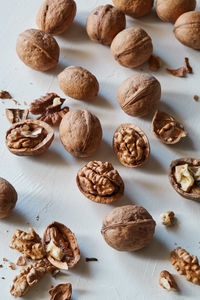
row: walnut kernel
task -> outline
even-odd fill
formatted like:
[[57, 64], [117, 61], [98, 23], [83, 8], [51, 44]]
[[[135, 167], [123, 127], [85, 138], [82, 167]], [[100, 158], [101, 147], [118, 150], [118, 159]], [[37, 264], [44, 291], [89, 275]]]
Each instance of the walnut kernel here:
[[169, 291], [173, 290], [177, 290], [178, 288], [174, 278], [168, 271], [164, 270], [160, 273], [159, 283], [163, 288], [168, 290]]
[[173, 211], [168, 211], [168, 212], [161, 214], [162, 224], [166, 226], [170, 226], [174, 225], [175, 221], [175, 215]]

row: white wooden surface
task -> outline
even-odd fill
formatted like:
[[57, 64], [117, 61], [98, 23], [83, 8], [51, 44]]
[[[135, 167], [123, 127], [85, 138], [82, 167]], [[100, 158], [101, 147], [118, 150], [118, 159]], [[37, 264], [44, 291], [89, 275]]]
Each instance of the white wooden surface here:
[[[158, 108], [170, 113], [183, 122], [188, 132], [188, 137], [176, 145], [170, 147], [160, 143], [151, 131], [152, 114], [141, 119], [128, 116], [119, 107], [116, 98], [116, 92], [119, 85], [123, 80], [141, 69], [135, 70], [123, 68], [115, 62], [108, 47], [92, 43], [87, 36], [85, 30], [86, 17], [96, 6], [112, 2], [101, 0], [77, 0], [77, 14], [74, 23], [67, 32], [56, 38], [61, 48], [60, 64], [53, 70], [45, 73], [34, 71], [25, 66], [17, 57], [15, 50], [16, 39], [18, 34], [28, 28], [36, 28], [35, 17], [41, 1], [13, 0], [1, 1], [0, 13], [0, 89], [6, 89], [23, 105], [24, 100], [28, 103], [47, 92], [55, 92], [64, 97], [58, 86], [57, 75], [65, 66], [78, 65], [85, 67], [96, 75], [100, 84], [100, 92], [98, 97], [89, 103], [74, 100], [67, 98], [66, 104], [72, 109], [88, 109], [100, 118], [103, 129], [103, 140], [99, 151], [87, 159], [75, 159], [66, 152], [61, 144], [57, 130], [55, 140], [47, 153], [39, 157], [18, 157], [9, 153], [4, 142], [5, 132], [10, 127], [4, 112], [6, 107], [16, 107], [9, 99], [0, 104], [0, 176], [10, 181], [15, 187], [18, 193], [18, 202], [14, 213], [8, 218], [0, 221], [0, 265], [4, 257], [15, 263], [19, 255], [16, 251], [8, 248], [12, 235], [17, 228], [27, 230], [29, 223], [41, 235], [48, 224], [55, 220], [66, 224], [77, 236], [82, 256], [81, 260], [75, 268], [65, 274], [58, 276], [56, 280], [47, 275], [23, 299], [49, 299], [48, 290], [52, 284], [68, 281], [73, 284], [73, 299], [84, 300], [103, 300], [190, 299], [200, 299], [199, 287], [187, 282], [183, 276], [179, 276], [169, 261], [170, 251], [179, 245], [185, 248], [192, 254], [200, 256], [200, 237], [199, 232], [200, 220], [200, 204], [183, 198], [173, 190], [168, 180], [168, 168], [171, 160], [181, 157], [198, 157], [200, 146], [199, 119], [200, 103], [193, 101], [193, 95], [200, 95], [199, 79], [200, 75], [200, 53], [184, 46], [174, 38], [172, 25], [163, 23], [157, 18], [154, 12], [138, 21], [127, 17], [127, 27], [137, 25], [142, 27], [153, 37], [154, 53], [160, 56], [168, 67], [176, 68], [183, 65], [184, 57], [189, 56], [194, 73], [183, 79], [173, 77], [166, 73], [165, 68], [154, 74], [162, 84], [162, 98]], [[144, 206], [153, 216], [157, 223], [155, 238], [148, 247], [136, 253], [120, 253], [109, 247], [104, 241], [100, 233], [103, 216], [114, 207], [132, 203]], [[125, 181], [125, 196], [112, 205], [99, 205], [85, 198], [79, 191], [74, 180], [78, 169], [89, 160], [111, 161]], [[114, 156], [111, 146], [113, 133], [118, 125], [124, 122], [132, 122], [141, 127], [149, 137], [151, 148], [151, 156], [147, 165], [138, 169], [129, 169], [122, 166]], [[13, 271], [8, 268], [8, 263], [3, 263], [4, 267], [0, 271], [0, 300], [13, 299], [9, 294], [9, 289], [12, 279], [20, 270]], [[174, 274], [180, 288], [179, 293], [168, 293], [158, 285], [159, 272], [165, 268]], [[160, 214], [168, 210], [174, 210], [179, 221], [175, 227], [168, 229], [161, 225]], [[87, 263], [84, 257], [96, 257], [100, 261]], [[149, 72], [148, 66], [144, 65], [143, 70]], [[39, 215], [39, 222], [35, 219]]]

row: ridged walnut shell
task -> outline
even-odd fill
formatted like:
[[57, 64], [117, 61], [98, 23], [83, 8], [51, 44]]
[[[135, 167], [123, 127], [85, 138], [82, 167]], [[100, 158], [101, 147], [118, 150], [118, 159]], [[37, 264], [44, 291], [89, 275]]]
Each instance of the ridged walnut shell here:
[[17, 193], [15, 189], [8, 181], [3, 178], [0, 177], [0, 219], [3, 218], [8, 217], [12, 212], [16, 204], [17, 200]]
[[[44, 243], [44, 247], [47, 253], [47, 258], [52, 265], [59, 269], [68, 270], [69, 268], [73, 268], [78, 262], [80, 259], [80, 252], [77, 241], [75, 236], [69, 228], [62, 224], [57, 222], [53, 222], [53, 223], [49, 225], [46, 229], [44, 233], [43, 239]], [[61, 249], [62, 252], [63, 250], [64, 255], [62, 259], [60, 260], [57, 259], [50, 254], [47, 248], [51, 240], [55, 243], [56, 247]]]
[[174, 175], [175, 171], [175, 167], [179, 165], [183, 165], [187, 164], [191, 167], [200, 167], [200, 159], [190, 158], [181, 158], [171, 162], [169, 170], [169, 179], [172, 186], [175, 190], [178, 193], [185, 198], [192, 200], [199, 201], [200, 201], [200, 188], [198, 188], [198, 192], [196, 192], [193, 190], [189, 191], [191, 192], [186, 192], [182, 190], [179, 184], [177, 183]]
[[[44, 153], [48, 149], [52, 142], [54, 138], [54, 132], [52, 128], [45, 122], [37, 120], [27, 119], [27, 120], [20, 122], [16, 123], [7, 131], [6, 136], [6, 144], [8, 148], [9, 151], [14, 154], [20, 156], [29, 156], [38, 155]], [[22, 136], [20, 135], [19, 130], [21, 131], [24, 126], [29, 126], [34, 129], [32, 130], [37, 130], [37, 129], [41, 130], [41, 135], [32, 137]], [[22, 146], [23, 143], [27, 143], [25, 144]]]
[[112, 0], [112, 1], [117, 8], [118, 8], [126, 14], [134, 18], [139, 18], [149, 13], [151, 10], [152, 9], [154, 0]]
[[152, 240], [154, 233], [156, 224], [152, 217], [144, 207], [133, 205], [125, 205], [127, 206], [118, 207], [109, 212], [104, 218], [101, 232], [104, 238], [108, 245], [115, 249], [119, 251], [136, 251], [141, 249], [148, 245]]
[[113, 137], [113, 149], [116, 156], [121, 163], [123, 165], [127, 167], [133, 168], [141, 166], [148, 160], [150, 152], [150, 147], [148, 139], [145, 133], [137, 126], [133, 124], [121, 124], [116, 130]]

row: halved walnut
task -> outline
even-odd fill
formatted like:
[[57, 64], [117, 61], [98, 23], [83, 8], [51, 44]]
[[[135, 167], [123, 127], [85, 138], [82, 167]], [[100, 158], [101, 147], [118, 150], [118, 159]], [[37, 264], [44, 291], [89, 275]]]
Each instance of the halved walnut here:
[[6, 136], [6, 144], [10, 152], [17, 155], [22, 156], [36, 155], [40, 154], [44, 152], [48, 149], [54, 138], [54, 134], [53, 130], [47, 123], [37, 120], [29, 120], [22, 121], [15, 124], [7, 131]]
[[25, 109], [6, 109], [6, 116], [9, 122], [12, 124], [26, 120], [28, 118], [29, 110], [27, 109], [23, 110]]
[[63, 283], [52, 287], [49, 291], [49, 293], [51, 296], [50, 300], [69, 300], [71, 299], [72, 291], [72, 285], [69, 283]]
[[80, 258], [80, 253], [76, 238], [69, 228], [62, 224], [57, 222], [54, 222], [47, 227], [44, 234], [44, 246], [47, 254], [47, 258], [50, 262], [51, 264], [60, 269], [68, 270], [68, 268], [72, 268], [76, 265]]
[[147, 136], [145, 134], [138, 126], [131, 124], [121, 124], [117, 129], [114, 134], [113, 139], [113, 146], [114, 152], [117, 157], [122, 164], [127, 167], [132, 167], [130, 168], [138, 167], [144, 164], [148, 159], [150, 152], [150, 147]]

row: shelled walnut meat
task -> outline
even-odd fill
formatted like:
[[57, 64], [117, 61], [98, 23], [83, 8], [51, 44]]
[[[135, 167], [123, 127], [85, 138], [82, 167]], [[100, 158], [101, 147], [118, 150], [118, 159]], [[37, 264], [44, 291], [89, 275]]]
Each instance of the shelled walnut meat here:
[[150, 152], [150, 147], [148, 139], [144, 132], [137, 126], [132, 124], [121, 124], [117, 129], [114, 134], [113, 139], [113, 146], [114, 152], [117, 157], [122, 164], [127, 167], [133, 167], [131, 168], [142, 166], [148, 159]]
[[178, 288], [175, 280], [171, 273], [167, 272], [169, 271], [163, 270], [160, 274], [159, 283], [163, 288], [168, 290], [169, 291], [173, 290], [177, 290]]
[[169, 177], [172, 187], [182, 196], [188, 199], [200, 201], [200, 161], [199, 159], [189, 158], [182, 158], [175, 160], [171, 163], [169, 171]]
[[153, 237], [155, 229], [156, 224], [152, 217], [144, 207], [133, 205], [127, 205], [125, 206], [117, 207], [108, 213], [104, 218], [101, 232], [104, 238], [108, 245], [115, 249], [119, 251], [136, 251], [141, 249], [148, 245], [151, 241]]
[[186, 137], [187, 133], [184, 129], [183, 125], [176, 120], [175, 118], [168, 114], [164, 112], [157, 110], [154, 115], [152, 123], [152, 129], [156, 137], [158, 137], [163, 143], [168, 144], [174, 144], [180, 141], [181, 138]]
[[166, 226], [170, 226], [174, 225], [175, 221], [175, 215], [173, 211], [168, 211], [165, 213], [161, 214], [162, 224]]
[[6, 144], [10, 152], [16, 155], [23, 156], [27, 156], [38, 155], [44, 153], [48, 149], [54, 138], [54, 133], [52, 128], [46, 123], [42, 121], [29, 119], [22, 122], [15, 123], [6, 133]]
[[70, 268], [72, 268], [77, 264], [80, 259], [80, 253], [76, 238], [69, 228], [62, 224], [57, 222], [54, 222], [47, 227], [45, 231], [43, 239], [44, 241], [44, 246], [47, 254], [47, 258], [51, 264], [57, 268], [67, 270]]
[[117, 171], [113, 167], [111, 163], [107, 162], [104, 163], [100, 161], [91, 161], [79, 170], [77, 174], [76, 180], [79, 190], [89, 199], [93, 201], [98, 203], [107, 204], [112, 202], [116, 200], [122, 196], [124, 191], [124, 184], [122, 179]]
[[50, 300], [69, 300], [71, 299], [72, 289], [72, 285], [69, 283], [62, 283], [52, 287], [49, 291], [49, 293], [51, 296]]
[[63, 33], [72, 23], [76, 14], [76, 4], [74, 0], [45, 0], [40, 7], [40, 8], [37, 14], [36, 21], [37, 24], [39, 28], [45, 32], [46, 32], [53, 35], [57, 35]]
[[154, 0], [116, 0], [112, 0], [115, 6], [125, 13], [126, 14], [134, 18], [138, 18], [143, 16], [149, 13], [151, 10], [152, 9]]
[[0, 177], [0, 219], [7, 217], [11, 214], [16, 204], [18, 196], [17, 197], [17, 193], [15, 189], [8, 181], [3, 178]]
[[29, 110], [27, 109], [23, 110], [25, 109], [13, 109], [9, 108], [11, 109], [6, 109], [6, 116], [9, 122], [12, 124], [26, 120], [28, 118]]

